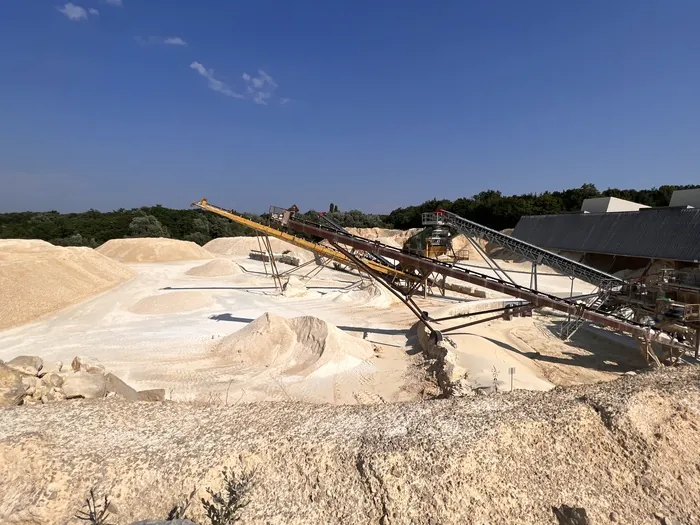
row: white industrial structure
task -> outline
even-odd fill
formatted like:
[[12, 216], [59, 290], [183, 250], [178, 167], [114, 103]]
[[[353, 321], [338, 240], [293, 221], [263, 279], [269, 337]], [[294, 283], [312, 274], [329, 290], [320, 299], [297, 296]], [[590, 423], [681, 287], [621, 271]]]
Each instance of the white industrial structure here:
[[650, 207], [630, 201], [613, 197], [602, 197], [598, 198], [593, 198], [585, 199], [580, 210], [585, 213], [598, 213], [613, 212], [638, 211], [643, 208], [647, 208]]

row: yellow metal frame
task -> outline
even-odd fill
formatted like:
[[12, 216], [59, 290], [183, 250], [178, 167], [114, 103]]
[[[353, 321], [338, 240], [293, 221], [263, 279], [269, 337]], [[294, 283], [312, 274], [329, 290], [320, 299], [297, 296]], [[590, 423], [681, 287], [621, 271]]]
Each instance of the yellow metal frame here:
[[[300, 238], [272, 227], [263, 225], [233, 213], [223, 208], [208, 203], [207, 199], [202, 199], [194, 203], [193, 201], [192, 206], [217, 214], [237, 223], [259, 232], [276, 238], [298, 247], [312, 252], [320, 256], [348, 266], [356, 267], [356, 264], [352, 260], [333, 248]], [[384, 275], [387, 275], [393, 278], [402, 279], [413, 281], [419, 281], [419, 278], [400, 271], [368, 260], [363, 262], [373, 270]]]

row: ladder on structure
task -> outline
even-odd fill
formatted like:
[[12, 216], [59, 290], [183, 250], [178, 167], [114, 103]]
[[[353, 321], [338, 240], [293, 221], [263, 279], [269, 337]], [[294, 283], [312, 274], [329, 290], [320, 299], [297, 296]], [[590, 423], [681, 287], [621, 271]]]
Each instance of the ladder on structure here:
[[491, 243], [515, 253], [534, 263], [548, 266], [568, 276], [577, 278], [599, 287], [607, 289], [611, 286], [624, 284], [621, 279], [541, 248], [463, 218], [451, 212], [443, 210], [439, 210], [435, 212], [423, 213], [423, 224], [446, 225], [469, 237], [480, 237]]
[[559, 334], [561, 338], [565, 341], [569, 340], [575, 333], [586, 321], [582, 315], [585, 310], [597, 312], [606, 302], [610, 295], [609, 290], [602, 290], [600, 293], [593, 297], [593, 300], [587, 303], [579, 305], [579, 310], [572, 316], [561, 326]]

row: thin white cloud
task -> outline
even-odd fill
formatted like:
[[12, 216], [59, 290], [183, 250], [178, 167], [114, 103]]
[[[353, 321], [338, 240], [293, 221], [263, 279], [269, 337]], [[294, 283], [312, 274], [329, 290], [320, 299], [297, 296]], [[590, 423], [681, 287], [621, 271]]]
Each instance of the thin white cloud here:
[[214, 91], [218, 92], [230, 97], [242, 99], [243, 95], [234, 91], [222, 81], [214, 77], [214, 70], [205, 68], [201, 63], [195, 61], [190, 64], [190, 68], [196, 71], [200, 75], [208, 80], [208, 87]]
[[186, 46], [188, 45], [186, 41], [179, 37], [168, 37], [163, 40], [163, 43], [167, 45], [182, 46]]
[[[269, 102], [275, 100], [274, 93], [278, 87], [277, 82], [267, 73], [263, 70], [258, 70], [256, 77], [244, 71], [241, 76], [245, 84], [245, 91], [235, 91], [230, 87], [221, 81], [215, 78], [213, 69], [206, 69], [200, 62], [194, 62], [189, 66], [208, 80], [210, 89], [236, 98], [249, 100], [260, 105], [268, 105]], [[280, 98], [279, 103], [283, 105], [289, 102], [290, 98]]]
[[90, 7], [89, 12], [91, 15], [99, 16], [99, 10], [95, 8], [91, 8]]
[[137, 36], [133, 38], [138, 43], [146, 45], [164, 45], [179, 46], [184, 47], [188, 46], [187, 42], [183, 39], [179, 37], [169, 37], [165, 38], [157, 36], [149, 36], [147, 37]]
[[278, 87], [278, 85], [271, 76], [264, 71], [260, 69], [256, 77], [244, 72], [241, 76], [247, 85], [247, 92], [251, 95], [254, 102], [261, 105], [267, 105], [268, 101], [272, 98], [273, 93]]
[[123, 0], [104, 0], [105, 3], [109, 5], [119, 7], [123, 7]]
[[57, 7], [57, 10], [66, 16], [69, 20], [76, 21], [87, 20], [88, 16], [87, 11], [83, 7], [76, 5], [72, 3], [67, 3], [62, 7]]

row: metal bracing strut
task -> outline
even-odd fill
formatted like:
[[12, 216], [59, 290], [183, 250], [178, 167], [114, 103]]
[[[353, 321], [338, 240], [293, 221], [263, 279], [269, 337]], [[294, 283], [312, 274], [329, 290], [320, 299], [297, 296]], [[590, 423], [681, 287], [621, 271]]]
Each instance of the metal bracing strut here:
[[[521, 299], [530, 303], [533, 308], [548, 307], [566, 314], [577, 314], [580, 310], [580, 306], [569, 300], [525, 287], [517, 285], [444, 262], [408, 253], [392, 247], [356, 236], [348, 236], [299, 220], [293, 219], [288, 221], [287, 226], [300, 232], [326, 239], [331, 242], [341, 243], [346, 246], [364, 250], [371, 246], [373, 251], [387, 257], [398, 261], [402, 266], [416, 269], [427, 275], [434, 272]], [[601, 324], [623, 332], [627, 332], [637, 337], [647, 333], [647, 326], [584, 307], [580, 315], [583, 319]], [[689, 345], [673, 343], [665, 343], [689, 350]]]
[[342, 246], [332, 241], [329, 242], [339, 251], [355, 261], [357, 265], [363, 268], [373, 279], [386, 288], [394, 295], [400, 299], [418, 319], [428, 330], [430, 334], [438, 340], [441, 339], [441, 334], [431, 326], [421, 310], [416, 303], [412, 300], [410, 296], [404, 296], [391, 285], [387, 282], [362, 260]]

